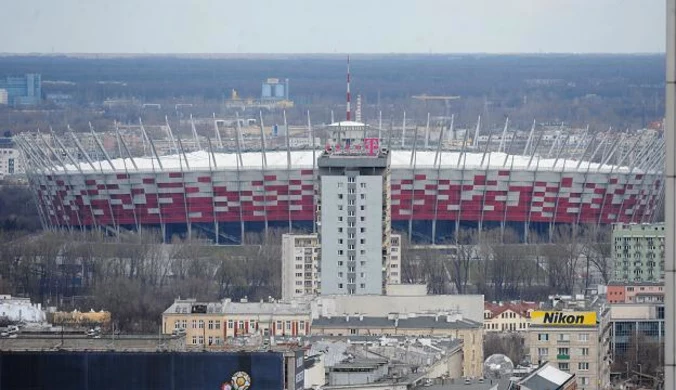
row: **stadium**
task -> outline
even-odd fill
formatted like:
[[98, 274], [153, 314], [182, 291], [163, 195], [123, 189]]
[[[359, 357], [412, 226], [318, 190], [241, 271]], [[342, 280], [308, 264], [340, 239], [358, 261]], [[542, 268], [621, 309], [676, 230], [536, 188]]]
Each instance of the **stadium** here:
[[[264, 135], [261, 150], [234, 151], [221, 148], [207, 148], [185, 151], [181, 143], [165, 155], [133, 156], [118, 134], [117, 144], [112, 148], [121, 152], [112, 159], [98, 140], [100, 160], [91, 156], [78, 144], [78, 152], [71, 152], [55, 135], [50, 143], [36, 136], [16, 137], [25, 159], [27, 177], [37, 202], [42, 223], [46, 229], [101, 229], [113, 233], [156, 228], [168, 242], [174, 237], [206, 237], [218, 244], [239, 244], [246, 233], [278, 229], [285, 231], [315, 231], [318, 190], [317, 158], [326, 150], [315, 147], [291, 148], [287, 135], [286, 147], [266, 151]], [[609, 164], [610, 157], [591, 163], [600, 147], [590, 142], [576, 158], [566, 152], [547, 158], [533, 151], [528, 154], [506, 154], [504, 148], [492, 152], [487, 148], [469, 147], [466, 138], [461, 147], [451, 151], [441, 145], [426, 148], [411, 147], [390, 151], [390, 188], [392, 228], [420, 242], [440, 243], [450, 240], [459, 227], [486, 229], [511, 227], [523, 237], [533, 231], [546, 234], [561, 224], [600, 226], [616, 222], [652, 222], [664, 197], [662, 166], [663, 162], [663, 140], [658, 138], [632, 148], [636, 162], [623, 166], [624, 157], [617, 158], [618, 165]], [[392, 138], [379, 144], [392, 145]], [[532, 130], [527, 145], [532, 144]]]

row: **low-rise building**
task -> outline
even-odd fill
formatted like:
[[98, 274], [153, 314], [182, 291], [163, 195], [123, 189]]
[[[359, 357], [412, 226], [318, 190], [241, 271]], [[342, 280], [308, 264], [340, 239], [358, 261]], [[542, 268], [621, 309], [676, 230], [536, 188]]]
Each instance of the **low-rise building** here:
[[423, 291], [419, 291], [418, 285], [398, 285], [391, 289], [388, 295], [373, 295], [361, 296], [339, 295], [320, 295], [313, 300], [313, 318], [321, 317], [353, 315], [358, 313], [364, 316], [379, 317], [386, 317], [391, 313], [441, 313], [452, 312], [461, 313], [463, 318], [480, 323], [484, 321], [483, 305], [485, 296], [477, 294], [421, 295]]
[[[313, 336], [308, 340], [311, 346], [309, 353], [310, 359], [306, 360], [306, 388], [314, 386], [330, 389], [362, 389], [381, 384], [384, 389], [392, 390], [396, 388], [409, 389], [421, 384], [429, 383], [436, 379], [458, 380], [462, 377], [463, 357], [461, 340], [440, 337], [430, 338], [415, 338], [404, 336], [385, 337], [381, 336], [352, 336], [348, 337], [332, 336]], [[310, 371], [317, 371], [320, 367], [324, 369], [326, 374], [309, 372], [307, 366], [311, 366]]]
[[629, 283], [619, 282], [610, 282], [607, 287], [606, 296], [607, 302], [611, 304], [624, 303], [657, 303], [664, 302], [664, 297], [665, 293], [664, 288], [664, 283], [658, 282]]
[[387, 316], [379, 317], [375, 316], [351, 315], [340, 316], [320, 317], [313, 320], [312, 335], [349, 337], [360, 336], [374, 336], [445, 337], [462, 340], [464, 360], [463, 365], [463, 376], [482, 377], [483, 367], [483, 327], [482, 323], [463, 318], [461, 314], [453, 313], [421, 314], [411, 313], [406, 314], [391, 313]]
[[538, 309], [539, 304], [532, 302], [484, 302], [484, 329], [488, 332], [494, 332], [517, 331], [522, 332], [527, 331], [530, 325], [530, 318], [533, 311]]
[[590, 304], [585, 305], [584, 301], [575, 300], [569, 303], [571, 307], [577, 307], [577, 310], [570, 310], [561, 305], [547, 311], [534, 311], [531, 316], [531, 325], [528, 332], [528, 344], [530, 348], [530, 358], [533, 363], [539, 363], [550, 362], [556, 369], [575, 375], [577, 382], [578, 388], [586, 390], [597, 390], [606, 389], [610, 382], [610, 358], [609, 354], [610, 332], [610, 310], [606, 305], [597, 306]]
[[177, 299], [162, 315], [162, 334], [185, 333], [187, 346], [217, 347], [226, 343], [229, 338], [257, 335], [265, 337], [293, 337], [310, 335], [311, 320], [310, 304], [305, 302], [249, 302], [245, 300], [234, 302], [228, 299], [216, 302], [199, 302], [194, 299]]
[[[665, 316], [663, 303], [624, 303], [610, 305], [610, 344], [612, 360], [616, 362], [625, 362], [630, 361], [634, 363], [640, 348], [654, 349], [659, 352], [659, 346], [665, 342]], [[646, 372], [649, 368], [650, 362], [644, 362]]]
[[23, 323], [42, 323], [46, 322], [46, 314], [39, 303], [35, 304], [31, 303], [30, 298], [13, 297], [10, 295], [0, 295], [0, 317], [10, 322]]
[[526, 377], [516, 382], [516, 386], [510, 387], [510, 389], [531, 390], [569, 390], [584, 389], [584, 386], [578, 386], [575, 375], [558, 369], [549, 363], [545, 363], [540, 367]]

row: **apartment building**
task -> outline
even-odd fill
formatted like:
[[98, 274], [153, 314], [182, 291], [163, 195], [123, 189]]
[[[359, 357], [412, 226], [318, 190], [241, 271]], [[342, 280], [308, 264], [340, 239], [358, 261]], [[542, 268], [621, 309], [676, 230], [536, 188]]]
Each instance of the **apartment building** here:
[[317, 217], [321, 244], [321, 294], [378, 295], [385, 293], [390, 269], [391, 219], [390, 194], [390, 153], [380, 148], [378, 138], [366, 138], [367, 126], [357, 122], [346, 121], [329, 125], [331, 137], [326, 149], [317, 160], [320, 185]]
[[531, 313], [539, 308], [539, 304], [532, 302], [484, 302], [484, 330], [487, 332], [499, 332], [512, 331], [523, 332], [527, 331], [530, 326]]
[[464, 318], [461, 314], [448, 312], [435, 314], [423, 313], [391, 313], [386, 316], [345, 315], [341, 316], [322, 316], [313, 320], [311, 334], [313, 335], [353, 337], [362, 336], [398, 336], [421, 337], [438, 337], [462, 340], [464, 357], [463, 368], [463, 376], [478, 377], [482, 376], [483, 370], [483, 327], [481, 323]]
[[305, 302], [249, 302], [245, 300], [234, 302], [229, 299], [215, 302], [199, 302], [194, 299], [176, 299], [172, 305], [162, 314], [162, 334], [184, 333], [188, 347], [193, 346], [211, 347], [216, 348], [225, 344], [229, 338], [257, 335], [265, 336], [293, 337], [309, 335], [311, 324], [311, 313], [310, 304]]
[[288, 300], [304, 296], [313, 296], [318, 294], [320, 289], [319, 244], [318, 235], [314, 234], [304, 235], [284, 234], [282, 238], [282, 300]]
[[[282, 300], [287, 300], [304, 297], [310, 297], [318, 295], [321, 290], [321, 247], [318, 234], [284, 234], [282, 238]], [[391, 242], [390, 249], [390, 260], [386, 269], [386, 281], [388, 285], [401, 284], [401, 236], [393, 233], [390, 238]]]
[[627, 283], [652, 282], [664, 282], [664, 259], [665, 255], [664, 238], [665, 232], [663, 223], [645, 224], [632, 224], [618, 223], [613, 225], [612, 236], [613, 276], [613, 281]]
[[550, 362], [556, 369], [575, 375], [578, 390], [597, 390], [606, 389], [610, 382], [610, 358], [609, 354], [610, 332], [609, 309], [603, 306], [594, 311], [534, 311], [531, 316], [531, 325], [528, 331], [527, 342], [530, 347], [530, 358], [533, 363], [539, 363]]

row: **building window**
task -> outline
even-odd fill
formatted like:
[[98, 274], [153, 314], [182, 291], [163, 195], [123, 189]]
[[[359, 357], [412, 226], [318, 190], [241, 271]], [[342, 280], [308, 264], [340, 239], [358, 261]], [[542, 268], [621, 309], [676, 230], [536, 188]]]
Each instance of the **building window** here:
[[234, 323], [233, 325], [233, 320], [228, 320], [227, 324], [227, 328], [229, 329], [233, 329]]
[[582, 333], [578, 335], [578, 340], [581, 342], [588, 342], [589, 340], [589, 334], [587, 333]]
[[291, 321], [286, 321], [286, 330], [291, 330]]
[[361, 211], [364, 211], [365, 210], [365, 206], [363, 205], [361, 205], [360, 208]]
[[343, 287], [343, 283], [339, 283], [338, 286], [339, 289], [342, 289]]
[[199, 325], [199, 329], [204, 329], [204, 322], [203, 320], [199, 320], [198, 325]]
[[343, 239], [339, 239], [338, 242], [339, 245], [342, 245], [343, 243]]
[[362, 188], [366, 188], [366, 183], [360, 183], [360, 187]]
[[567, 363], [558, 363], [558, 366], [559, 370], [564, 371], [569, 371], [569, 363], [565, 362]]
[[338, 255], [341, 256], [344, 254], [343, 250], [338, 250]]
[[356, 335], [357, 333], [357, 329], [352, 328], [351, 330], [350, 328], [350, 334], [352, 335]]
[[586, 377], [579, 377], [580, 383], [582, 385], [589, 385], [590, 383], [590, 378]]
[[213, 336], [208, 336], [208, 345], [212, 345], [213, 343]]
[[570, 342], [570, 334], [558, 334], [557, 341], [558, 342]]
[[343, 199], [343, 194], [338, 194], [338, 199]]
[[360, 288], [365, 289], [366, 287], [365, 283], [361, 283], [360, 286]]
[[281, 330], [282, 328], [282, 321], [276, 321], [276, 328], [277, 330]]
[[342, 233], [343, 232], [343, 228], [341, 227], [338, 228], [338, 233]]
[[197, 336], [192, 336], [192, 344], [195, 345], [197, 344]]
[[214, 329], [214, 325], [213, 320], [208, 320], [208, 329], [210, 330]]
[[538, 356], [547, 356], [549, 354], [548, 349], [549, 348], [537, 348]]
[[361, 227], [360, 230], [361, 233], [365, 233], [366, 229], [365, 227]]
[[249, 323], [249, 332], [253, 332], [255, 329], [256, 325], [255, 320], [250, 320]]
[[587, 362], [579, 362], [578, 365], [578, 370], [582, 371], [586, 371], [589, 370], [589, 363]]
[[243, 330], [244, 328], [244, 321], [242, 321], [240, 320], [238, 324], [238, 329]]
[[197, 327], [197, 320], [192, 320], [191, 323], [191, 327], [192, 329], [196, 329]]
[[538, 333], [538, 341], [548, 341], [549, 339], [548, 334], [546, 333], [542, 334], [541, 332], [539, 335]]
[[198, 344], [200, 344], [200, 345], [204, 344], [204, 338], [203, 336], [199, 336], [198, 339]]
[[221, 329], [221, 322], [220, 320], [216, 320], [215, 323], [215, 329], [217, 330]]

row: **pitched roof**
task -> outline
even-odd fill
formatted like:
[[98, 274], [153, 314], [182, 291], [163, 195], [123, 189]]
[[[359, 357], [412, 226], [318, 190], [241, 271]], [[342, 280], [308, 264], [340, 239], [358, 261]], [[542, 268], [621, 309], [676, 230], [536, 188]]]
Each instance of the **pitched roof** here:
[[538, 303], [534, 302], [518, 301], [520, 302], [507, 302], [503, 303], [485, 302], [484, 305], [484, 310], [491, 312], [492, 317], [496, 317], [506, 311], [510, 310], [524, 317], [530, 318], [529, 310], [536, 310], [540, 307]]

